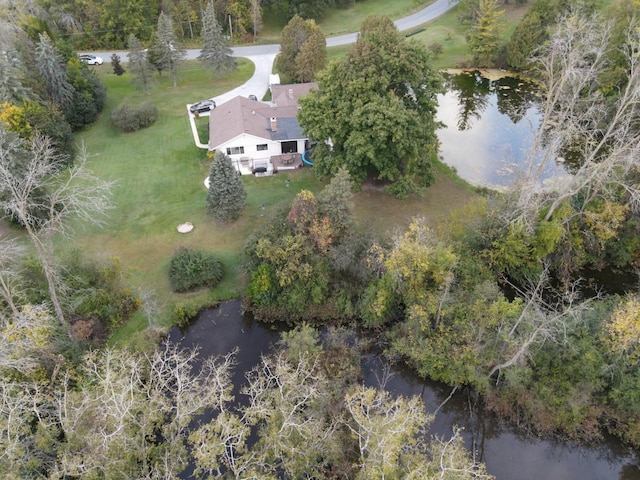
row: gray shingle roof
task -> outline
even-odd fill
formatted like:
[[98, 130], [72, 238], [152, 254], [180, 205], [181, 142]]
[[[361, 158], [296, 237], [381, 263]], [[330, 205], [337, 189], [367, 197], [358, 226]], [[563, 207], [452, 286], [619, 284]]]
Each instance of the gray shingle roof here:
[[[317, 84], [299, 84], [297, 85], [281, 85], [272, 87], [279, 87], [280, 94], [278, 98], [274, 98], [275, 106], [238, 96], [212, 110], [209, 117], [210, 140], [209, 147], [213, 149], [245, 133], [269, 140], [278, 141], [301, 139], [305, 138], [296, 118], [298, 109], [297, 104], [297, 99], [307, 93], [312, 88], [317, 88]], [[271, 131], [271, 117], [276, 117], [277, 128], [275, 132]], [[289, 93], [293, 93], [293, 99]], [[292, 92], [289, 87], [293, 87]]]

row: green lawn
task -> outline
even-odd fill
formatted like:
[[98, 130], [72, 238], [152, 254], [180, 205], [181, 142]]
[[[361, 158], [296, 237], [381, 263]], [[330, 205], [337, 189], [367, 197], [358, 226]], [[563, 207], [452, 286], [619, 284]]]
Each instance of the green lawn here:
[[[468, 27], [459, 24], [457, 17], [457, 8], [454, 7], [442, 16], [431, 22], [404, 33], [410, 38], [416, 39], [428, 46], [437, 43], [443, 46], [443, 53], [435, 57], [433, 62], [435, 67], [439, 69], [465, 67], [473, 66], [473, 57], [468, 49], [466, 41], [466, 34]], [[521, 5], [513, 3], [504, 6], [505, 14], [502, 18], [503, 28], [502, 32], [503, 40], [500, 46], [505, 46], [518, 23], [534, 2]], [[343, 57], [349, 51], [350, 46], [328, 48], [328, 61]]]
[[[230, 225], [220, 225], [208, 218], [205, 211], [206, 192], [203, 182], [208, 173], [209, 163], [204, 150], [195, 148], [186, 112], [186, 104], [222, 93], [244, 82], [253, 73], [253, 64], [242, 60], [238, 71], [226, 79], [215, 81], [207, 77], [194, 62], [188, 63], [177, 88], [173, 88], [170, 79], [165, 76], [159, 79], [149, 97], [134, 88], [129, 74], [117, 78], [106, 66], [98, 70], [108, 89], [108, 99], [106, 109], [96, 124], [78, 136], [92, 155], [89, 167], [100, 177], [114, 182], [113, 195], [114, 208], [110, 213], [105, 227], [78, 228], [74, 244], [81, 247], [90, 255], [105, 255], [118, 257], [129, 274], [129, 282], [135, 289], [155, 290], [164, 307], [160, 324], [169, 325], [172, 303], [189, 301], [202, 303], [239, 296], [241, 284], [238, 269], [243, 244], [246, 238], [269, 217], [270, 211], [282, 204], [290, 204], [301, 188], [318, 192], [326, 182], [318, 180], [310, 168], [268, 177], [242, 177], [248, 193], [249, 205], [240, 220]], [[407, 225], [412, 216], [420, 214], [435, 221], [476, 195], [470, 189], [443, 170], [438, 176], [438, 180], [424, 198], [399, 202], [376, 187], [366, 186], [355, 198], [357, 216], [362, 226], [382, 233]], [[203, 248], [216, 253], [224, 263], [226, 270], [225, 280], [213, 291], [184, 295], [174, 294], [170, 291], [167, 273], [169, 258], [179, 246]], [[110, 124], [110, 111], [126, 100], [134, 105], [147, 100], [159, 107], [159, 120], [149, 128], [137, 132], [122, 134]], [[146, 320], [139, 314], [114, 335], [115, 341], [129, 341], [146, 326]], [[196, 226], [190, 234], [178, 234], [176, 227], [187, 220]]]
[[[329, 9], [328, 14], [317, 22], [327, 37], [360, 31], [361, 22], [370, 14], [386, 15], [395, 20], [416, 12], [433, 2], [429, 0], [366, 0], [354, 2], [354, 6], [344, 9]], [[264, 15], [264, 27], [257, 39], [259, 43], [278, 43], [282, 29], [286, 26], [286, 21], [267, 14]]]
[[[473, 67], [473, 57], [467, 48], [466, 37], [468, 27], [459, 24], [457, 17], [457, 8], [454, 7], [442, 16], [422, 27], [424, 30], [412, 36], [428, 46], [438, 42], [443, 48], [443, 53], [434, 58], [434, 65], [438, 68]], [[534, 2], [530, 2], [522, 5], [512, 3], [502, 6], [505, 13], [502, 19], [502, 40], [500, 48], [505, 47], [518, 23]]]

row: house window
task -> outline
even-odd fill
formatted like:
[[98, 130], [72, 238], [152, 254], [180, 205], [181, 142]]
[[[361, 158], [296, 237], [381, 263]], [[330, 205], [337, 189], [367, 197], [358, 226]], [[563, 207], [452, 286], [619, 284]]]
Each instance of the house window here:
[[298, 146], [297, 141], [288, 141], [284, 142], [281, 142], [281, 149], [283, 154], [297, 153], [298, 151]]
[[257, 151], [264, 151], [268, 150], [268, 145], [266, 144], [260, 144], [258, 145], [257, 146]]
[[227, 155], [242, 154], [244, 154], [244, 147], [242, 146], [238, 147], [231, 147], [226, 149], [227, 151]]

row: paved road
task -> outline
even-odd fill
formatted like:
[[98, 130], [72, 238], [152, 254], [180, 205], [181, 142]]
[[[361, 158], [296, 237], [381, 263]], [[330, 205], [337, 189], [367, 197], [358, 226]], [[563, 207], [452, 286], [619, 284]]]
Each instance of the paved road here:
[[[407, 17], [398, 20], [394, 22], [397, 27], [400, 31], [408, 30], [419, 26], [436, 18], [443, 14], [456, 5], [457, 0], [437, 0], [427, 7]], [[279, 48], [278, 44], [249, 46], [236, 47], [232, 49], [234, 56], [243, 57], [254, 57], [265, 55], [277, 55]], [[327, 46], [330, 47], [350, 44], [355, 42], [357, 38], [357, 33], [349, 34], [327, 38]], [[86, 52], [96, 54], [101, 56], [106, 63], [110, 62], [111, 53], [115, 53], [119, 55], [122, 61], [128, 61], [128, 52], [124, 51], [118, 51], [116, 52]], [[187, 51], [186, 59], [196, 59], [200, 52], [200, 49], [191, 49]]]
[[[267, 90], [274, 60], [280, 48], [278, 44], [262, 45], [236, 47], [232, 49], [234, 56], [247, 58], [255, 64], [256, 68], [253, 76], [242, 85], [213, 99], [219, 105], [239, 95], [241, 96], [256, 95], [259, 99], [263, 97]], [[458, 0], [436, 0], [431, 4], [417, 13], [393, 22], [400, 31], [412, 29], [430, 21], [445, 13], [456, 4]], [[357, 33], [353, 33], [334, 37], [327, 38], [327, 46], [330, 47], [354, 43], [357, 38]], [[200, 49], [189, 49], [186, 56], [187, 59], [195, 59], [200, 54]], [[110, 63], [111, 53], [99, 52], [101, 53], [90, 52], [101, 56], [105, 63]], [[113, 52], [120, 56], [122, 62], [128, 61], [128, 52], [124, 51]], [[202, 99], [193, 99], [194, 102]]]

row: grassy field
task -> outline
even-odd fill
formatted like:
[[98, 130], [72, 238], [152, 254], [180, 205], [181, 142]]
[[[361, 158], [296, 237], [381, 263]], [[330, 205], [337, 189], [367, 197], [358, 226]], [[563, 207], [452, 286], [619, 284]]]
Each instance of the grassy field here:
[[[467, 48], [466, 37], [468, 27], [460, 25], [457, 19], [457, 8], [454, 7], [439, 18], [433, 21], [409, 31], [403, 32], [409, 37], [417, 40], [428, 46], [438, 43], [442, 46], [443, 52], [434, 58], [434, 66], [439, 69], [462, 67], [473, 65], [473, 57]], [[534, 2], [520, 5], [513, 3], [504, 6], [505, 13], [502, 19], [502, 32], [503, 40], [501, 44], [501, 48], [505, 46], [520, 20]], [[342, 57], [349, 51], [350, 46], [328, 48], [328, 62]], [[355, 23], [352, 31], [357, 31], [360, 25]], [[421, 4], [420, 8], [423, 8], [425, 4]]]
[[[429, 5], [431, 0], [367, 0], [355, 2], [353, 7], [345, 9], [330, 9], [326, 16], [317, 21], [326, 36], [332, 36], [359, 31], [363, 19], [370, 14], [386, 15], [395, 20], [415, 12]], [[264, 27], [256, 40], [262, 44], [279, 42], [280, 34], [287, 22], [282, 19], [273, 17], [267, 12], [264, 17]]]
[[[289, 204], [302, 188], [318, 192], [324, 185], [309, 168], [270, 177], [242, 177], [248, 193], [249, 205], [240, 220], [230, 225], [217, 224], [205, 214], [206, 191], [203, 182], [208, 173], [209, 163], [205, 151], [195, 147], [184, 105], [228, 91], [243, 82], [253, 74], [253, 64], [241, 59], [239, 70], [226, 79], [214, 81], [206, 76], [195, 62], [188, 63], [175, 89], [167, 77], [159, 78], [149, 98], [135, 89], [128, 74], [117, 78], [106, 65], [98, 70], [108, 89], [108, 105], [97, 123], [79, 136], [92, 154], [91, 169], [100, 177], [114, 182], [113, 197], [115, 208], [111, 211], [105, 228], [78, 229], [76, 243], [90, 255], [110, 255], [118, 257], [129, 273], [129, 282], [134, 288], [154, 291], [163, 308], [160, 320], [161, 325], [170, 325], [173, 304], [181, 302], [206, 303], [239, 296], [241, 285], [238, 268], [244, 239], [269, 218], [269, 212], [283, 204]], [[360, 226], [383, 234], [404, 228], [416, 214], [424, 217], [435, 226], [454, 210], [477, 198], [477, 194], [444, 166], [439, 166], [436, 183], [421, 197], [398, 202], [376, 185], [366, 185], [355, 196], [356, 215]], [[227, 269], [224, 281], [215, 290], [183, 295], [170, 292], [167, 273], [169, 259], [179, 246], [202, 248], [217, 253]], [[470, 60], [464, 39], [464, 29], [456, 24], [455, 9], [411, 36], [428, 45], [437, 41], [443, 45], [445, 51], [436, 61], [438, 67], [463, 65]], [[110, 124], [110, 111], [123, 102], [135, 104], [148, 100], [159, 108], [160, 118], [151, 128], [123, 135]], [[423, 6], [410, 1], [396, 3], [376, 1], [357, 3], [360, 13], [336, 24], [335, 32], [357, 30], [362, 17], [378, 9], [375, 5], [394, 4], [395, 12], [385, 11], [396, 17]], [[112, 336], [112, 343], [132, 342], [146, 326], [146, 320], [139, 314]], [[510, 7], [507, 17], [513, 27], [526, 9]], [[177, 225], [187, 221], [196, 225], [193, 232], [183, 235], [176, 231]], [[337, 58], [345, 54], [349, 47], [330, 49], [329, 58]], [[199, 121], [199, 131], [204, 131], [204, 118]]]
[[[303, 188], [317, 193], [324, 185], [309, 168], [268, 177], [242, 177], [248, 193], [249, 205], [241, 219], [230, 225], [217, 224], [205, 214], [206, 191], [203, 182], [208, 173], [209, 163], [205, 151], [195, 147], [186, 114], [185, 104], [222, 93], [245, 81], [252, 74], [253, 64], [241, 60], [239, 71], [224, 80], [212, 81], [194, 64], [189, 64], [175, 90], [167, 77], [160, 78], [149, 98], [135, 89], [128, 74], [117, 78], [107, 67], [98, 70], [108, 89], [108, 101], [105, 111], [95, 125], [78, 136], [92, 155], [90, 167], [98, 177], [114, 182], [113, 195], [114, 210], [110, 211], [105, 228], [78, 228], [75, 243], [89, 255], [118, 257], [128, 272], [130, 284], [135, 288], [155, 291], [163, 307], [160, 323], [168, 326], [173, 303], [181, 302], [203, 303], [239, 296], [240, 290], [238, 267], [245, 238], [267, 219], [271, 210], [282, 204], [290, 204], [296, 194]], [[399, 202], [375, 186], [367, 186], [355, 196], [356, 214], [362, 226], [382, 233], [406, 226], [414, 215], [421, 215], [435, 222], [476, 194], [442, 167], [436, 183], [423, 198]], [[167, 273], [169, 259], [179, 246], [204, 248], [217, 254], [226, 266], [225, 280], [215, 290], [185, 295], [174, 294], [170, 291]], [[159, 107], [160, 119], [148, 129], [126, 134], [121, 133], [110, 124], [110, 111], [123, 102], [136, 104], [147, 100]], [[140, 314], [114, 335], [113, 342], [130, 341], [147, 323]], [[176, 226], [187, 221], [195, 225], [194, 231], [185, 235], [177, 233]]]

